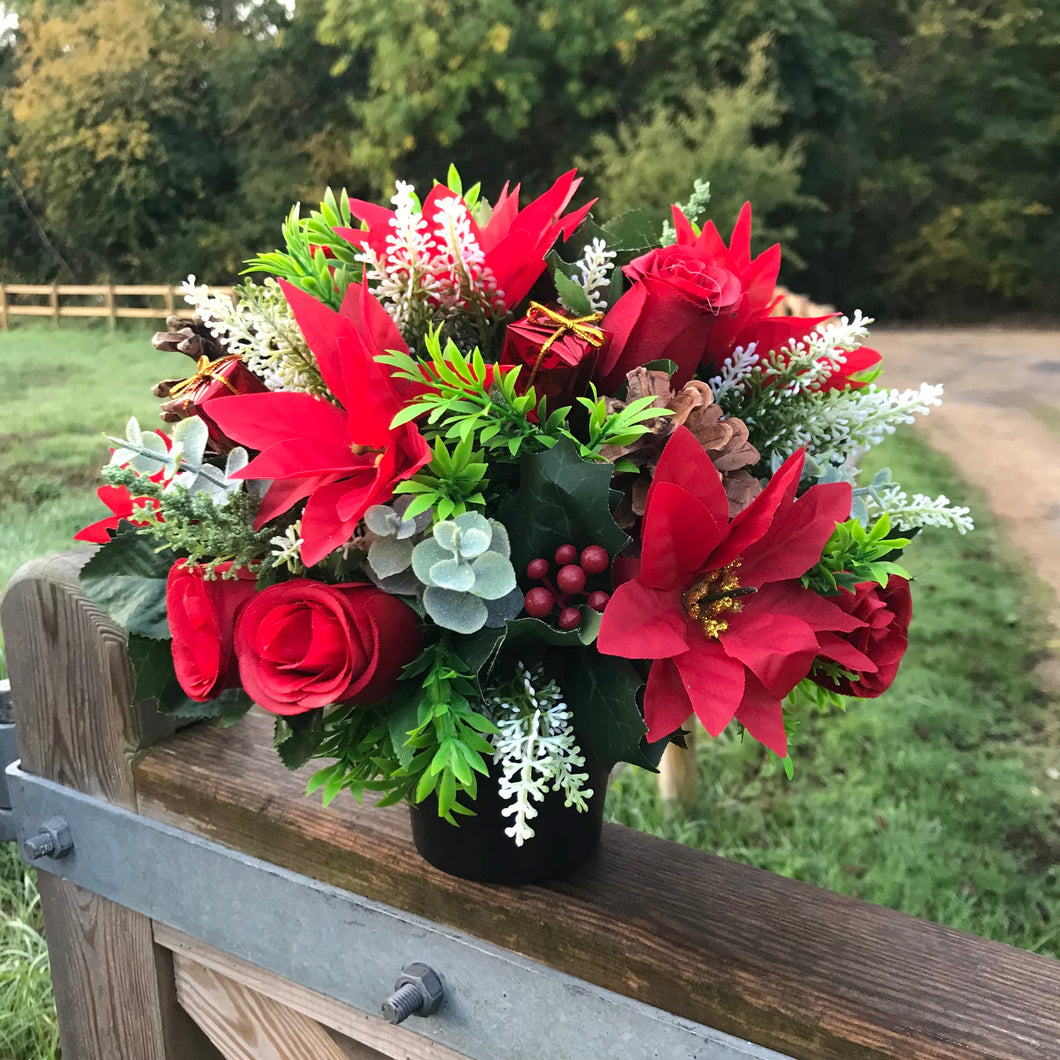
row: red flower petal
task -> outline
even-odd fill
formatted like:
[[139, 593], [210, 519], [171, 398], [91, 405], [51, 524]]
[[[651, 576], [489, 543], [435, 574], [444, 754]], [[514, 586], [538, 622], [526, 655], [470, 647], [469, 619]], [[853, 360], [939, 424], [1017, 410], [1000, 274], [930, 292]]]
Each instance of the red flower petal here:
[[659, 659], [679, 654], [687, 650], [686, 627], [678, 593], [660, 592], [646, 585], [637, 578], [619, 585], [605, 607], [597, 640], [597, 648], [602, 654], [641, 659]]
[[[656, 480], [652, 485], [652, 501], [644, 517], [640, 578], [648, 585], [661, 590], [686, 589], [691, 577], [700, 570], [725, 533], [724, 521], [720, 527], [708, 509], [682, 488], [671, 483]], [[707, 473], [720, 481], [711, 464]], [[701, 447], [697, 447], [709, 466], [709, 461]]]
[[[665, 446], [656, 468], [646, 499], [646, 506], [650, 508], [656, 484], [669, 483], [678, 486], [692, 496], [706, 509], [710, 522], [720, 535], [728, 532], [728, 502], [720, 476], [707, 454], [688, 428], [681, 426], [672, 435]], [[703, 532], [710, 532], [706, 526]]]
[[746, 672], [743, 664], [727, 655], [718, 641], [705, 637], [691, 645], [689, 651], [673, 659], [682, 681], [684, 689], [696, 714], [712, 736], [717, 736], [731, 721], [743, 697]]
[[749, 603], [742, 613], [732, 619], [728, 629], [720, 634], [720, 642], [726, 653], [744, 664], [773, 695], [783, 698], [807, 675], [818, 652], [817, 636], [807, 623], [791, 614], [751, 613]]
[[744, 691], [744, 697], [736, 714], [736, 720], [740, 722], [754, 739], [776, 753], [779, 757], [784, 758], [787, 754], [787, 739], [783, 721], [783, 710], [781, 700], [769, 692], [752, 675], [748, 675]]
[[644, 716], [648, 730], [646, 736], [647, 742], [655, 742], [668, 736], [681, 727], [693, 715], [692, 704], [686, 692], [682, 679], [672, 659], [661, 659], [652, 664], [644, 696]]

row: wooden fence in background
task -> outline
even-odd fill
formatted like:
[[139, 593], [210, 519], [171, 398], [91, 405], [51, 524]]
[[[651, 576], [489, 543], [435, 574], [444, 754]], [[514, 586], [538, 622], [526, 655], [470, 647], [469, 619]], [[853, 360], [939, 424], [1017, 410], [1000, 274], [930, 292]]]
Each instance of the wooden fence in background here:
[[[7, 330], [11, 316], [26, 316], [50, 318], [57, 326], [62, 318], [79, 318], [102, 317], [108, 320], [109, 326], [113, 331], [119, 318], [164, 319], [185, 305], [180, 287], [166, 284], [154, 285], [66, 285], [0, 284], [0, 329]], [[235, 295], [231, 287], [216, 287], [213, 292]], [[122, 304], [134, 299], [141, 304]]]

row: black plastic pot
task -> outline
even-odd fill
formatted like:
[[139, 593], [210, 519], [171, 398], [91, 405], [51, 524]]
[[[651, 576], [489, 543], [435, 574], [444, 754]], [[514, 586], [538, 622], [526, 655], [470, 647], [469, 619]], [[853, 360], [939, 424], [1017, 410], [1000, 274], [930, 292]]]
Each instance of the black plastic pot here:
[[479, 778], [478, 796], [472, 805], [476, 816], [455, 816], [459, 826], [453, 826], [438, 816], [436, 799], [432, 794], [423, 803], [410, 805], [413, 838], [418, 852], [427, 862], [451, 875], [480, 882], [512, 885], [562, 879], [591, 857], [600, 840], [608, 772], [590, 764], [587, 769], [593, 794], [586, 813], [564, 805], [563, 792], [549, 792], [541, 803], [534, 803], [539, 812], [531, 823], [536, 834], [519, 847], [504, 831], [511, 823], [511, 817], [502, 817], [502, 806], [494, 776]]

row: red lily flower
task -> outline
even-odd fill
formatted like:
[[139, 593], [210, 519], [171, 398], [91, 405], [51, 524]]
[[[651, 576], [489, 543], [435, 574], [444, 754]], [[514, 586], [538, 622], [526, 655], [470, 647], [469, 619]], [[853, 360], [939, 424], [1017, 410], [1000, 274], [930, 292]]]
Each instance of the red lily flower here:
[[[111, 540], [108, 530], [117, 530], [120, 523], [124, 520], [135, 526], [142, 526], [154, 521], [152, 517], [144, 517], [146, 509], [158, 510], [160, 506], [157, 500], [143, 496], [133, 497], [126, 486], [107, 485], [97, 488], [97, 496], [113, 514], [85, 527], [74, 535], [74, 540], [104, 544]], [[156, 429], [155, 434], [162, 438], [167, 451], [172, 448], [172, 440], [163, 431]], [[165, 468], [148, 477], [152, 482], [161, 483], [165, 480]], [[109, 453], [115, 453], [112, 447]], [[138, 508], [142, 514], [137, 514]]]
[[[861, 621], [799, 583], [800, 576], [819, 560], [823, 546], [839, 521], [849, 516], [852, 489], [845, 483], [817, 485], [795, 500], [805, 453], [792, 455], [750, 506], [729, 523], [728, 505], [718, 472], [690, 431], [682, 427], [675, 432], [662, 454], [649, 492], [642, 530], [642, 554], [635, 575], [617, 587], [604, 612], [597, 643], [601, 653], [652, 661], [643, 708], [651, 742], [671, 734], [694, 712], [713, 736], [719, 734], [734, 717], [759, 741], [783, 757], [787, 752], [781, 700], [806, 676], [819, 653], [832, 657], [833, 646], [819, 643], [818, 632], [857, 630]], [[842, 642], [842, 665], [854, 665], [850, 644]], [[873, 664], [858, 651], [857, 665]]]
[[[839, 315], [834, 313], [815, 317], [771, 316], [779, 300], [775, 293], [781, 258], [780, 247], [777, 243], [752, 260], [750, 247], [752, 215], [750, 202], [742, 207], [728, 247], [712, 222], [707, 222], [697, 238], [690, 224], [676, 206], [673, 210], [678, 245], [693, 245], [739, 276], [744, 294], [731, 314], [721, 314], [710, 330], [700, 372], [703, 377], [715, 374], [737, 346], [745, 348], [753, 341], [759, 353], [782, 349], [793, 339], [800, 340], [821, 324]], [[876, 350], [862, 348], [849, 354], [842, 370], [834, 374], [823, 386], [824, 390], [841, 389], [849, 385], [858, 385], [852, 376], [875, 365], [882, 359]]]
[[[784, 349], [793, 339], [800, 340], [836, 313], [812, 317], [771, 316], [779, 300], [774, 292], [780, 265], [780, 246], [775, 245], [753, 259], [750, 252], [751, 208], [748, 202], [742, 209], [728, 246], [712, 222], [707, 222], [698, 236], [678, 206], [672, 208], [677, 241], [671, 246], [656, 249], [632, 261], [623, 271], [633, 283], [607, 314], [602, 327], [613, 335], [609, 350], [599, 363], [596, 379], [604, 391], [614, 391], [635, 367], [665, 357], [678, 365], [673, 384], [677, 389], [696, 374], [705, 379], [717, 373], [734, 350], [755, 343], [759, 353]], [[854, 375], [880, 362], [876, 350], [860, 349], [847, 355], [845, 366], [822, 385], [825, 390], [859, 385]]]
[[255, 519], [256, 529], [308, 497], [302, 520], [302, 561], [309, 567], [347, 541], [367, 508], [390, 499], [396, 483], [411, 476], [430, 459], [430, 450], [413, 423], [390, 429], [392, 419], [403, 406], [406, 392], [374, 358], [383, 351], [408, 349], [389, 316], [364, 285], [350, 288], [338, 313], [304, 292], [281, 281], [284, 292], [326, 383], [340, 406], [304, 393], [276, 392], [231, 396], [206, 402], [204, 408], [227, 436], [261, 452], [237, 476], [249, 479], [273, 479]]
[[135, 526], [142, 526], [155, 520], [137, 515], [137, 508], [142, 512], [147, 508], [159, 509], [159, 502], [153, 498], [143, 497], [132, 498], [127, 487], [118, 485], [106, 485], [96, 489], [99, 498], [113, 514], [108, 517], [87, 526], [74, 535], [74, 540], [105, 544], [111, 540], [108, 530], [116, 530], [123, 520]]
[[[469, 230], [484, 254], [482, 274], [491, 274], [506, 309], [511, 309], [524, 299], [545, 267], [544, 258], [561, 234], [566, 240], [583, 220], [595, 200], [585, 207], [563, 214], [582, 181], [573, 169], [559, 178], [548, 191], [520, 210], [519, 205], [520, 185], [510, 192], [506, 182], [485, 226], [481, 228], [468, 213]], [[349, 200], [352, 213], [368, 225], [367, 230], [336, 228], [337, 232], [354, 244], [370, 247], [381, 261], [387, 258], [387, 241], [395, 211], [360, 200]], [[423, 203], [422, 216], [427, 220], [434, 244], [441, 247], [439, 205], [446, 200], [463, 198], [444, 185], [434, 186]]]

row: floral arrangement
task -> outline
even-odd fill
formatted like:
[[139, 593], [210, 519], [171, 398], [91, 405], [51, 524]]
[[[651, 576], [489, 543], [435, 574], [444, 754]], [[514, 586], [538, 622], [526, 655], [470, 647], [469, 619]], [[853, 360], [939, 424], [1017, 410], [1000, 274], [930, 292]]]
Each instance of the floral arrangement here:
[[593, 796], [588, 779], [622, 760], [651, 768], [693, 714], [713, 736], [735, 723], [790, 765], [787, 729], [800, 708], [879, 694], [890, 685], [906, 646], [911, 588], [898, 560], [914, 532], [926, 524], [969, 529], [968, 509], [905, 492], [884, 472], [859, 485], [858, 454], [940, 402], [941, 386], [902, 391], [878, 387], [879, 353], [866, 346], [868, 318], [775, 316], [779, 247], [751, 256], [751, 207], [745, 207], [727, 243], [710, 221], [699, 226], [705, 185], [662, 231], [636, 212], [602, 225], [573, 201], [580, 181], [570, 172], [528, 204], [507, 184], [491, 204], [453, 170], [423, 198], [399, 181], [390, 209], [332, 194], [306, 219], [295, 207], [283, 227], [284, 248], [252, 260], [237, 301], [187, 281], [191, 316], [171, 320], [154, 345], [192, 358], [188, 376], [157, 385], [168, 433], [130, 422], [115, 446], [99, 495], [112, 513], [77, 536], [104, 545], [83, 568], [88, 593], [127, 628], [140, 694], [174, 716], [234, 723], [254, 704], [275, 715], [275, 745], [287, 766], [328, 759], [309, 784], [325, 798], [376, 790], [385, 802], [435, 800], [441, 817], [472, 813], [480, 779], [493, 773], [516, 845], [533, 837], [538, 805], [553, 790], [578, 810]]

